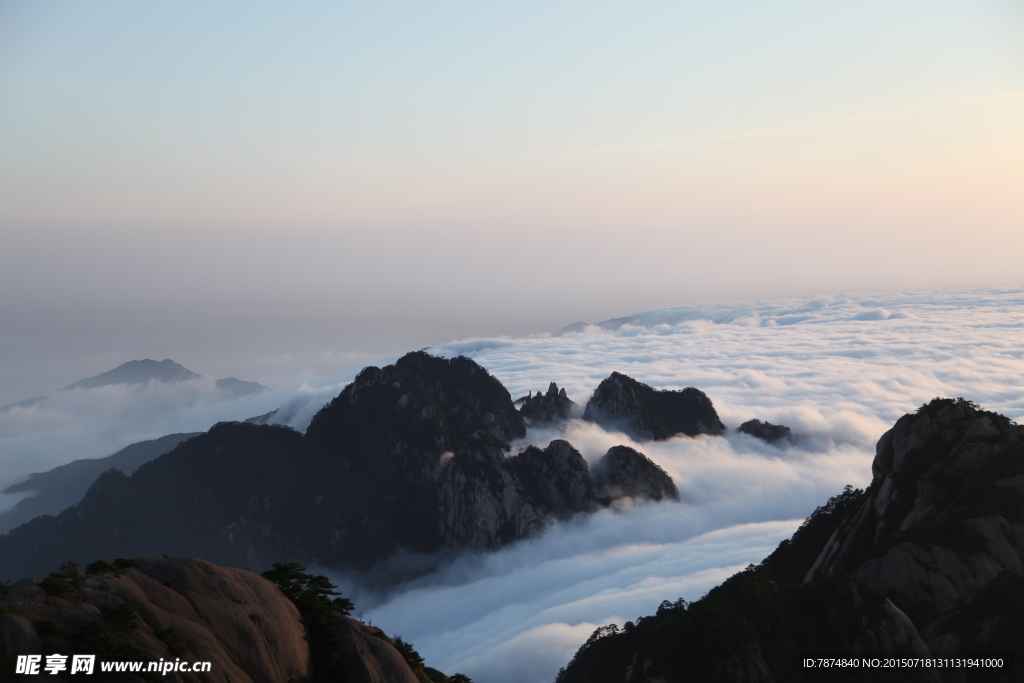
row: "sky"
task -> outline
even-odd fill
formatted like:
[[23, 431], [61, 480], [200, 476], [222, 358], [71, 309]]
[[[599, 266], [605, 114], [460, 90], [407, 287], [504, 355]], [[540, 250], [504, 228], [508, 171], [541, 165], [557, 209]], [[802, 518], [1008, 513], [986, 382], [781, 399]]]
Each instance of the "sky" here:
[[39, 395], [131, 359], [170, 357], [195, 371], [283, 385], [297, 378], [345, 372], [364, 359], [474, 336], [525, 335], [656, 308], [753, 299], [1019, 285], [1024, 233], [1024, 6], [1011, 0], [870, 0], [858, 3], [661, 2], [363, 3], [175, 2], [0, 0], [0, 405]]

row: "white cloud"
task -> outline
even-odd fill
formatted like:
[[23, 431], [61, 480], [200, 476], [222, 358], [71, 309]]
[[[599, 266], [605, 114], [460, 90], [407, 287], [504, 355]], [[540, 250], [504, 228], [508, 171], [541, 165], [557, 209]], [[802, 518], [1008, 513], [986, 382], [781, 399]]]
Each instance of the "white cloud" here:
[[[472, 356], [505, 384], [514, 398], [557, 382], [581, 407], [602, 378], [617, 370], [659, 388], [699, 387], [708, 394], [729, 428], [753, 417], [791, 426], [799, 439], [781, 449], [740, 434], [639, 444], [576, 419], [555, 428], [532, 429], [518, 446], [566, 437], [591, 461], [616, 444], [631, 444], [666, 468], [680, 488], [683, 502], [636, 506], [554, 526], [542, 536], [488, 555], [467, 555], [442, 562], [439, 569], [383, 596], [355, 577], [339, 577], [342, 586], [372, 622], [413, 642], [430, 664], [448, 672], [464, 671], [480, 683], [549, 681], [596, 626], [652, 613], [662, 599], [695, 598], [747, 563], [759, 561], [809, 513], [846, 484], [867, 484], [875, 440], [900, 416], [937, 395], [963, 396], [1020, 421], [1024, 412], [1024, 289], [844, 297], [706, 305], [648, 311], [608, 325], [589, 325], [563, 336], [463, 340], [433, 350], [439, 354]], [[104, 456], [131, 442], [172, 432], [205, 429], [218, 420], [246, 418], [285, 405], [293, 426], [303, 428], [317, 408], [339, 392], [351, 374], [313, 380], [232, 402], [220, 401], [201, 382], [137, 390], [125, 387], [58, 397], [34, 409], [0, 415], [0, 447], [7, 476], [41, 470], [76, 458]], [[439, 558], [404, 558], [430, 567]]]
[[791, 426], [800, 438], [782, 449], [740, 434], [639, 444], [578, 420], [533, 431], [517, 446], [565, 437], [591, 461], [619, 442], [635, 446], [665, 468], [678, 484], [684, 502], [639, 506], [551, 528], [544, 536], [484, 557], [465, 557], [383, 598], [364, 590], [349, 576], [345, 584], [373, 622], [412, 641], [432, 664], [448, 671], [462, 671], [485, 683], [549, 682], [596, 626], [652, 613], [662, 599], [695, 598], [749, 562], [758, 562], [808, 514], [847, 483], [862, 486], [868, 482], [875, 441], [898, 417], [937, 395], [965, 397], [1019, 420], [1024, 414], [1024, 290], [948, 292], [709, 305], [650, 311], [607, 325], [590, 325], [568, 335], [446, 345], [434, 352], [471, 355], [518, 396], [556, 381], [581, 406], [602, 379], [616, 369], [658, 388], [699, 387], [709, 395], [728, 427], [756, 417]]

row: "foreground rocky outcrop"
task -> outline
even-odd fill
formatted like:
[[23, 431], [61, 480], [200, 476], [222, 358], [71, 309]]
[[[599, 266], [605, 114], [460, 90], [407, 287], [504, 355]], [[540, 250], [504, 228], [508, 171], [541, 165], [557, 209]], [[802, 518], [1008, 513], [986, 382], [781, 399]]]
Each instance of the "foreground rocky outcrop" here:
[[521, 414], [528, 423], [535, 424], [543, 424], [568, 419], [576, 405], [567, 395], [564, 388], [559, 389], [556, 383], [551, 382], [546, 393], [537, 392], [521, 398], [517, 402]]
[[[151, 681], [155, 675], [114, 674], [101, 672], [101, 661], [210, 662], [209, 672], [170, 672], [156, 677], [174, 681], [218, 681], [237, 683], [344, 680], [353, 683], [421, 683], [425, 680], [448, 680], [441, 674], [431, 679], [413, 669], [392, 641], [382, 631], [345, 616], [343, 610], [334, 610], [327, 624], [319, 623], [320, 633], [329, 633], [330, 642], [318, 642], [309, 620], [279, 588], [265, 578], [240, 569], [224, 568], [196, 559], [150, 558], [95, 565], [85, 575], [69, 564], [43, 581], [21, 581], [0, 596], [0, 680], [13, 680], [17, 655], [94, 654], [97, 659], [93, 680]], [[45, 674], [48, 680], [69, 680], [69, 669], [54, 675]]]
[[1018, 672], [945, 670], [831, 670], [826, 680], [875, 681], [1018, 681], [1024, 661], [1024, 428], [962, 399], [937, 399], [902, 418], [879, 440], [872, 468], [874, 479], [866, 491], [847, 489], [816, 510], [793, 536], [760, 564], [736, 575], [695, 603], [665, 601], [657, 614], [630, 624], [600, 628], [559, 676], [558, 683], [714, 681], [820, 681], [823, 674], [795, 666], [796, 653], [890, 653], [910, 656], [1012, 654]]
[[[55, 516], [42, 516], [0, 537], [0, 578], [39, 576], [68, 559], [84, 564], [98, 557], [148, 556], [165, 553], [203, 558], [220, 564], [262, 571], [277, 562], [365, 569], [401, 550], [426, 554], [447, 547], [494, 548], [532, 535], [552, 521], [594, 511], [618, 495], [613, 492], [597, 493], [585, 460], [567, 442], [559, 441], [509, 457], [511, 442], [526, 435], [524, 420], [501, 383], [468, 358], [443, 359], [419, 352], [408, 354], [389, 367], [368, 367], [313, 419], [305, 435], [284, 426], [224, 422], [137, 469], [131, 476], [112, 469], [98, 478], [79, 503]], [[620, 470], [614, 485], [633, 498], [662, 499], [665, 488], [629, 481], [629, 476], [648, 478], [649, 467]]]
[[707, 435], [720, 435], [726, 431], [709, 398], [700, 390], [690, 387], [679, 391], [657, 390], [632, 378], [614, 371], [609, 377], [602, 381], [587, 404], [582, 419], [626, 432], [642, 440], [664, 440], [680, 434], [688, 436]]

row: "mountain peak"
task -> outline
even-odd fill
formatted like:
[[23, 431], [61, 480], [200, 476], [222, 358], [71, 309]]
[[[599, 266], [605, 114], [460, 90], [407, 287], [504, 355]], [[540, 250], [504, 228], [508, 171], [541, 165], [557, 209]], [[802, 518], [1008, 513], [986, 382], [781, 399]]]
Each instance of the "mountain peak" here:
[[111, 370], [90, 378], [79, 380], [64, 388], [64, 390], [83, 389], [89, 389], [118, 384], [145, 384], [151, 381], [166, 382], [178, 382], [197, 379], [201, 376], [170, 359], [159, 361], [149, 359], [129, 361]]

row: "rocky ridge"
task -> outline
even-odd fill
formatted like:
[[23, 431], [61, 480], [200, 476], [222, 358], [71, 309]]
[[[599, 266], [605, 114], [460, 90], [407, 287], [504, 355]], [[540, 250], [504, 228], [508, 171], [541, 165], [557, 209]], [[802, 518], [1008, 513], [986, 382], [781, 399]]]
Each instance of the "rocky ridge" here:
[[677, 435], [695, 436], [724, 434], [725, 429], [710, 399], [700, 390], [690, 387], [679, 391], [657, 390], [624, 374], [614, 372], [601, 382], [588, 402], [583, 415], [583, 419], [611, 428], [622, 430], [642, 440], [664, 440]]
[[55, 517], [42, 516], [0, 537], [0, 576], [33, 576], [66, 560], [84, 563], [99, 557], [144, 556], [162, 553], [201, 557], [220, 564], [262, 571], [279, 560], [342, 568], [367, 568], [401, 550], [428, 554], [445, 547], [493, 548], [530, 536], [554, 520], [591, 512], [621, 496], [665, 498], [666, 485], [630, 484], [628, 476], [648, 476], [651, 466], [620, 470], [612, 488], [598, 494], [585, 460], [567, 442], [559, 441], [509, 457], [510, 442], [525, 435], [525, 423], [502, 384], [468, 358], [442, 359], [420, 352], [405, 355], [392, 366], [367, 368], [315, 417], [305, 435], [284, 426], [224, 422], [137, 469], [130, 477], [116, 470], [105, 472], [78, 503]]

